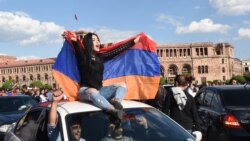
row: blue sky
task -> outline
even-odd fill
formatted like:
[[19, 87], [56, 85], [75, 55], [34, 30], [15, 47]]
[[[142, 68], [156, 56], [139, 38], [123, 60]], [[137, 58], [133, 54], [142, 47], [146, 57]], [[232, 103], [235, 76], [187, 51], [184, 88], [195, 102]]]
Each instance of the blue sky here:
[[[39, 1], [31, 0], [0, 0], [0, 54], [15, 56], [20, 59], [33, 58], [43, 58], [56, 57], [62, 47], [63, 41], [60, 35], [66, 30], [85, 30], [95, 32], [99, 35], [102, 43], [118, 41], [135, 35], [141, 32], [148, 34], [151, 37], [159, 44], [187, 43], [198, 42], [211, 42], [215, 43], [222, 42], [227, 42], [231, 44], [235, 47], [234, 52], [236, 58], [243, 59], [250, 59], [250, 0], [156, 0], [79, 0], [43, 0]], [[75, 20], [74, 16], [76, 13], [78, 20]]]

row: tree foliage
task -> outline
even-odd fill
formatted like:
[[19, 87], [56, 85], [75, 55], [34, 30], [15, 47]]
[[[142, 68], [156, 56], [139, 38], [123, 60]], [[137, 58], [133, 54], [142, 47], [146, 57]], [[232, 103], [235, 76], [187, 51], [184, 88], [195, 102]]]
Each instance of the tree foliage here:
[[249, 82], [250, 82], [250, 72], [246, 72], [243, 74], [246, 81]]
[[247, 81], [246, 80], [245, 77], [241, 75], [238, 75], [233, 77], [232, 76], [231, 81], [234, 80], [232, 79], [237, 80], [238, 83], [243, 84]]
[[166, 79], [164, 77], [160, 77], [160, 85], [162, 85], [166, 84]]
[[48, 90], [52, 89], [52, 86], [48, 84], [44, 84], [44, 88], [46, 89], [50, 89]]
[[5, 82], [4, 82], [2, 86], [3, 89], [7, 90], [11, 90], [14, 84], [14, 81], [13, 80], [9, 80]]
[[44, 88], [44, 86], [42, 82], [40, 81], [35, 81], [31, 83], [30, 86], [30, 87], [34, 87], [37, 86], [39, 88]]

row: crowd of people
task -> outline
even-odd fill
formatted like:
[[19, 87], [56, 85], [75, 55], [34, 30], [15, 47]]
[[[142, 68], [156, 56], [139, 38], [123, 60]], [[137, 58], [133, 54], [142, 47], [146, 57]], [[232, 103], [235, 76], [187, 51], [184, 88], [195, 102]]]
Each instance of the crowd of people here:
[[[30, 96], [39, 103], [42, 102], [49, 102], [53, 101], [53, 92], [60, 89], [53, 88], [49, 89], [50, 88], [39, 88], [38, 86], [30, 87], [26, 86], [28, 85], [24, 85], [20, 87], [17, 86], [12, 88], [13, 89], [8, 89], [0, 88], [0, 96], [11, 96], [22, 95], [26, 95]], [[65, 94], [63, 98], [65, 101], [67, 98], [67, 96]]]

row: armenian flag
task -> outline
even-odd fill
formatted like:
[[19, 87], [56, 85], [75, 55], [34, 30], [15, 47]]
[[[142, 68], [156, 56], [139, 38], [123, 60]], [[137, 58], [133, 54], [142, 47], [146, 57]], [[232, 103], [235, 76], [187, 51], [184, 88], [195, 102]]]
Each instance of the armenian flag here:
[[[116, 48], [121, 44], [123, 44], [139, 36], [140, 36], [140, 40], [135, 45], [121, 53], [109, 60], [104, 63], [103, 86], [107, 86], [119, 82], [125, 82], [127, 86], [127, 93], [125, 99], [143, 100], [150, 99], [154, 99], [157, 92], [159, 86], [160, 76], [160, 65], [156, 51], [157, 44], [144, 33], [139, 34], [130, 38], [101, 49], [99, 53], [104, 53]], [[72, 45], [69, 40], [65, 40], [65, 41], [61, 50], [57, 57], [56, 61], [53, 67], [53, 75], [55, 79], [65, 94], [66, 94], [70, 101], [78, 100], [77, 96], [77, 92], [79, 89], [80, 75], [77, 66], [77, 62]]]

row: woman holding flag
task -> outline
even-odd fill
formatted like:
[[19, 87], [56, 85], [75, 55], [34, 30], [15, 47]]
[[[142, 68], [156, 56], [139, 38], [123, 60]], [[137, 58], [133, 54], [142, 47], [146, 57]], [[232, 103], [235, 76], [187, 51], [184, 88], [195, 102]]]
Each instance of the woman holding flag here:
[[79, 81], [80, 88], [78, 92], [78, 98], [82, 101], [90, 101], [94, 103], [98, 107], [110, 113], [117, 119], [121, 120], [123, 115], [123, 107], [121, 103], [126, 93], [126, 84], [122, 82], [107, 86], [102, 85], [104, 69], [104, 61], [108, 60], [120, 53], [136, 44], [139, 40], [141, 36], [137, 36], [137, 37], [121, 45], [106, 53], [99, 53], [101, 46], [100, 41], [98, 35], [94, 33], [88, 33], [81, 39], [77, 38], [77, 37], [74, 33], [67, 31], [65, 34], [66, 39], [71, 39], [77, 61], [77, 64], [80, 75], [80, 83]]

